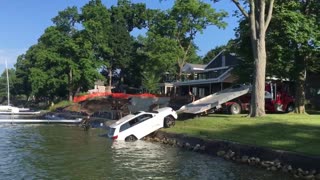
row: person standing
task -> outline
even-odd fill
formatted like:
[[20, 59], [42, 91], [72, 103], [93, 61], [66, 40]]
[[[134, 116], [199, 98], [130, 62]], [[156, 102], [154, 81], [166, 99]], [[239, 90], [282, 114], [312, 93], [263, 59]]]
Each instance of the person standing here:
[[190, 91], [189, 90], [189, 95], [192, 103], [193, 102], [195, 101], [195, 97], [193, 93]]
[[90, 116], [89, 115], [84, 118], [83, 119], [81, 122], [81, 127], [85, 130], [83, 131], [88, 131], [90, 127]]

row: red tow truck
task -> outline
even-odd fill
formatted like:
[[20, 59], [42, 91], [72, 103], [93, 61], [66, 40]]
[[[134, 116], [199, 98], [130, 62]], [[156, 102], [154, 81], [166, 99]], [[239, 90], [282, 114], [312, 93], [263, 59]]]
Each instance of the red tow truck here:
[[[294, 110], [294, 100], [293, 96], [290, 95], [289, 90], [289, 85], [285, 83], [281, 82], [267, 82], [265, 88], [265, 108], [266, 112], [272, 113], [279, 112], [290, 112]], [[221, 110], [224, 112], [228, 112], [231, 114], [238, 114], [242, 112], [243, 111], [249, 111], [250, 109], [251, 93], [247, 93], [247, 94], [241, 96], [225, 103], [221, 105]]]

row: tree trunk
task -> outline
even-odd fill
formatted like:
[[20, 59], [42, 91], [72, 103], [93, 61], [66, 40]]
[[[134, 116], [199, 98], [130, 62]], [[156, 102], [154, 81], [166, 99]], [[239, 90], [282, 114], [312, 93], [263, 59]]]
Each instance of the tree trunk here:
[[260, 36], [260, 37], [257, 41], [256, 48], [252, 48], [257, 51], [257, 53], [253, 53], [256, 55], [255, 60], [255, 68], [253, 81], [254, 81], [252, 89], [252, 96], [251, 96], [253, 104], [251, 104], [252, 108], [252, 110], [250, 116], [253, 117], [257, 117], [264, 116], [265, 114], [265, 82], [266, 62], [266, 55], [265, 38]]
[[249, 5], [249, 12], [246, 11], [246, 7], [245, 9], [238, 0], [232, 0], [244, 16], [249, 19], [250, 25], [250, 31], [251, 41], [253, 52], [255, 70], [254, 72], [252, 92], [251, 98], [250, 115], [252, 117], [257, 117], [265, 115], [265, 82], [266, 60], [267, 60], [266, 56], [266, 52], [265, 39], [266, 31], [270, 23], [272, 16], [274, 0], [268, 1], [269, 6], [266, 14], [266, 0], [258, 0], [260, 1], [251, 0], [247, 1]]
[[182, 77], [182, 68], [184, 68], [179, 65], [179, 69], [178, 80], [181, 81]]
[[69, 100], [71, 103], [73, 100], [72, 85], [73, 78], [72, 69], [70, 69], [69, 74], [69, 83], [68, 81], [69, 90], [68, 94]]
[[301, 58], [300, 58], [296, 61], [297, 69], [297, 77], [296, 81], [295, 98], [295, 113], [300, 114], [305, 114], [305, 88], [306, 74], [305, 59]]

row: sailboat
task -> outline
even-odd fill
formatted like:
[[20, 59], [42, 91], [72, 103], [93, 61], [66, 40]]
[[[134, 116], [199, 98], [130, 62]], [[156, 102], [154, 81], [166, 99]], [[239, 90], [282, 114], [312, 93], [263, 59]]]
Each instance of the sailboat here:
[[13, 106], [10, 103], [10, 91], [9, 76], [7, 64], [7, 61], [5, 61], [6, 69], [7, 88], [7, 98], [8, 104], [6, 105], [0, 105], [0, 114], [37, 114], [41, 112], [29, 112], [29, 109], [27, 108], [21, 108]]

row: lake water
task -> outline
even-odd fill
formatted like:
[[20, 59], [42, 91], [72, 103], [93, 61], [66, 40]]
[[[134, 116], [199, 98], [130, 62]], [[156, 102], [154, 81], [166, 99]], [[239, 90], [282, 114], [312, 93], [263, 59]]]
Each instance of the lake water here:
[[244, 180], [291, 179], [291, 177], [281, 173], [272, 173], [262, 169], [233, 163], [222, 159], [180, 149], [156, 143], [140, 141], [130, 143], [120, 142], [112, 142], [103, 135], [107, 132], [103, 129], [90, 129], [87, 133], [78, 127], [73, 126], [53, 125], [22, 125], [0, 124], [0, 179], [113, 179], [189, 179], [236, 180]]

